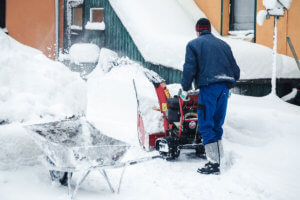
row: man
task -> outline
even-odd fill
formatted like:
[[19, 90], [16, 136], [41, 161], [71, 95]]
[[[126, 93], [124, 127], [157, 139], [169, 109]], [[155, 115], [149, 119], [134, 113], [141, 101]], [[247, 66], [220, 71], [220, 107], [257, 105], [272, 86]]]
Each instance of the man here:
[[229, 45], [211, 34], [211, 25], [208, 19], [204, 18], [201, 18], [196, 25], [197, 38], [187, 43], [185, 63], [183, 68], [182, 87], [183, 90], [180, 96], [183, 100], [187, 100], [187, 91], [191, 88], [193, 80], [195, 80], [195, 87], [199, 90], [198, 111], [198, 118], [199, 132], [200, 132], [208, 161], [203, 168], [199, 168], [197, 172], [204, 174], [220, 174], [220, 161], [223, 154], [223, 150], [221, 142], [223, 131], [222, 127], [225, 118], [228, 98], [230, 88], [234, 87], [236, 82], [240, 76], [240, 70], [236, 63]]

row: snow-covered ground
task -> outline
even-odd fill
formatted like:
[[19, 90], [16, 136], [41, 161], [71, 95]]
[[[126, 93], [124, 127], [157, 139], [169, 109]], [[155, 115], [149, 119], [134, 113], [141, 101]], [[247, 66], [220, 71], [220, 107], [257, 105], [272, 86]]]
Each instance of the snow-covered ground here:
[[[227, 117], [224, 127], [224, 139], [225, 157], [222, 163], [222, 174], [218, 176], [213, 175], [209, 176], [197, 174], [196, 170], [204, 164], [205, 160], [195, 157], [193, 152], [185, 152], [175, 161], [155, 160], [133, 166], [128, 167], [125, 174], [120, 194], [112, 194], [99, 173], [93, 172], [84, 183], [78, 193], [77, 199], [82, 200], [106, 199], [139, 200], [165, 199], [192, 200], [201, 199], [205, 200], [234, 199], [294, 200], [299, 199], [300, 161], [299, 131], [300, 125], [300, 108], [286, 103], [274, 96], [269, 96], [258, 98], [242, 96], [233, 94], [229, 100]], [[98, 67], [88, 78], [87, 83], [79, 83], [86, 85], [86, 91], [81, 93], [80, 98], [71, 102], [81, 104], [87, 93], [86, 116], [102, 133], [125, 141], [132, 145], [124, 159], [132, 159], [156, 154], [156, 152], [145, 152], [139, 147], [136, 126], [136, 99], [132, 79], [136, 79], [140, 93], [152, 98], [154, 88], [149, 87], [140, 67], [127, 59], [120, 59], [117, 67], [112, 61], [115, 57], [110, 53], [102, 53]], [[0, 200], [41, 200], [68, 199], [67, 188], [51, 183], [47, 169], [39, 162], [39, 158], [42, 154], [23, 127], [24, 123], [17, 118], [10, 118], [10, 124], [0, 125]], [[38, 68], [25, 75], [21, 67], [23, 63], [16, 62], [15, 66], [10, 64], [12, 70], [16, 67], [13, 75], [36, 81], [32, 86], [40, 85], [44, 79], [36, 80], [34, 73], [37, 69], [43, 74], [49, 74], [48, 68]], [[30, 116], [34, 109], [19, 110], [19, 106], [27, 101], [10, 101], [6, 105], [6, 109], [14, 109], [11, 113], [20, 112], [20, 116]], [[64, 102], [65, 98], [59, 89], [51, 91], [52, 84], [42, 86], [45, 93], [52, 91], [51, 96], [56, 95], [61, 96], [60, 102]], [[122, 174], [120, 169], [108, 170], [108, 174], [112, 179], [113, 185], [117, 185], [118, 177]], [[59, 107], [61, 112], [51, 117], [59, 120], [62, 115], [77, 112], [77, 106], [69, 108], [74, 112], [65, 112], [64, 107]], [[28, 68], [37, 64], [34, 56], [24, 57], [26, 66]], [[1, 77], [5, 77], [2, 73], [6, 63], [14, 63], [12, 59], [22, 54], [18, 54], [0, 63]], [[176, 93], [180, 85], [168, 85], [172, 94]], [[77, 95], [77, 88], [69, 88], [72, 92], [68, 96], [68, 100]], [[1, 88], [14, 89], [8, 82], [2, 82]], [[33, 117], [28, 119], [31, 123], [40, 122], [40, 118]], [[73, 72], [65, 71], [61, 69], [67, 77], [73, 77]], [[14, 98], [6, 94], [1, 97], [10, 100]], [[32, 94], [38, 94], [43, 91], [32, 90]], [[74, 183], [78, 179], [78, 175], [74, 173]], [[50, 63], [53, 68], [57, 65], [54, 61]], [[43, 109], [38, 107], [40, 112], [42, 113]], [[56, 76], [52, 76], [54, 81]]]

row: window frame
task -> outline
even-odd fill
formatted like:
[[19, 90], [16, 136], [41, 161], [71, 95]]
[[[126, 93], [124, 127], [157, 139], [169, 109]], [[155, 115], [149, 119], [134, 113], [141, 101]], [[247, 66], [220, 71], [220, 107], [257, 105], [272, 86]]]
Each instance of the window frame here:
[[[93, 7], [95, 8], [90, 8], [90, 17], [89, 21], [92, 23], [100, 23], [104, 22], [104, 8], [102, 7]], [[102, 22], [94, 22], [93, 19], [93, 11], [96, 10], [103, 10], [103, 17]]]

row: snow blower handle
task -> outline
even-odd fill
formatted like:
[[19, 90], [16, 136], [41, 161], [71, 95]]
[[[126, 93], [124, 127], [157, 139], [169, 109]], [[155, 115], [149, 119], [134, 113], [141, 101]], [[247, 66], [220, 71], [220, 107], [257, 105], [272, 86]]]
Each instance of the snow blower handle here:
[[184, 101], [188, 101], [191, 99], [189, 98], [188, 97], [188, 92], [181, 89], [179, 91], [179, 95], [182, 100]]

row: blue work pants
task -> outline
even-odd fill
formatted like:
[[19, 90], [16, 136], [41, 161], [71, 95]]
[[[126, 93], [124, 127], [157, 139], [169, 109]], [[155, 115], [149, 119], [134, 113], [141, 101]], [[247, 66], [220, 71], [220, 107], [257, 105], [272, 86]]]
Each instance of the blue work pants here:
[[222, 138], [223, 132], [222, 126], [223, 126], [226, 114], [227, 104], [228, 100], [229, 90], [227, 87], [226, 83], [218, 83], [205, 86], [201, 87], [199, 92], [198, 109], [197, 114], [198, 112], [198, 121], [199, 131], [203, 140], [203, 145], [210, 143], [216, 142]]

